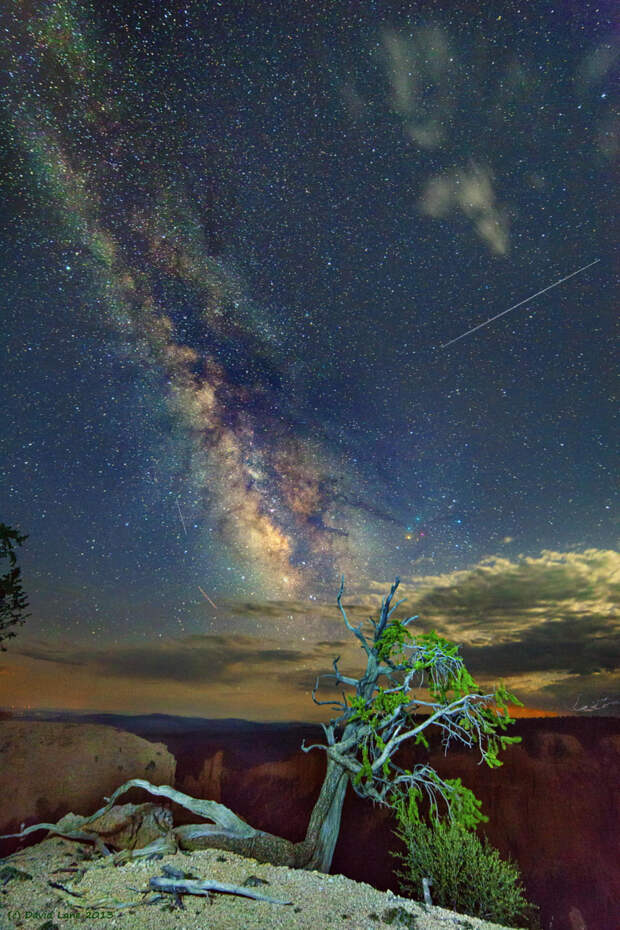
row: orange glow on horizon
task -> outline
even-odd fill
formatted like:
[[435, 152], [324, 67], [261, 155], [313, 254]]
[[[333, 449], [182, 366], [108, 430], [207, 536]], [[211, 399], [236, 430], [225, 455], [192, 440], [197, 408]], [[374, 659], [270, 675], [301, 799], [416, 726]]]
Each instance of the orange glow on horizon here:
[[550, 717], [568, 716], [572, 716], [569, 711], [563, 712], [562, 713], [550, 710], [530, 707], [509, 707], [509, 715], [514, 718]]
[[[545, 709], [525, 706], [523, 707], [509, 705], [509, 717], [513, 719], [530, 718], [560, 717], [567, 716], [576, 716], [570, 711], [556, 711]], [[413, 716], [426, 716], [422, 709], [417, 709]], [[496, 708], [490, 707], [499, 717], [499, 714]]]

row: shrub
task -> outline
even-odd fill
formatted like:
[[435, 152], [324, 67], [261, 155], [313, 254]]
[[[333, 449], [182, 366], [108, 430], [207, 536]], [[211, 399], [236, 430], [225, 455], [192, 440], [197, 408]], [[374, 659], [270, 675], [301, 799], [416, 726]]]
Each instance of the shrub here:
[[537, 906], [527, 903], [517, 863], [500, 859], [499, 851], [491, 846], [486, 838], [481, 841], [477, 835], [456, 823], [434, 819], [430, 825], [416, 819], [401, 822], [402, 829], [394, 832], [407, 846], [406, 854], [392, 852], [406, 863], [407, 871], [397, 871], [403, 893], [416, 900], [423, 900], [422, 879], [426, 877], [432, 880], [431, 892], [433, 904], [465, 914], [514, 926], [514, 921], [526, 921], [531, 928], [538, 927]]

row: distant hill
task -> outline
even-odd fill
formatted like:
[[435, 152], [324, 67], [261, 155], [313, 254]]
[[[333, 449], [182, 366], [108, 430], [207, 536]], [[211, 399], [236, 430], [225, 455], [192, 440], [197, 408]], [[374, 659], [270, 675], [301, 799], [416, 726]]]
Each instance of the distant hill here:
[[198, 731], [207, 731], [214, 735], [223, 732], [264, 729], [277, 730], [287, 730], [291, 727], [297, 728], [310, 725], [302, 722], [257, 722], [236, 718], [216, 718], [188, 717], [162, 714], [128, 715], [108, 713], [84, 713], [61, 710], [57, 711], [33, 710], [13, 712], [0, 711], [0, 719], [34, 720], [59, 722], [94, 723], [116, 727], [145, 736], [149, 734], [181, 734]]

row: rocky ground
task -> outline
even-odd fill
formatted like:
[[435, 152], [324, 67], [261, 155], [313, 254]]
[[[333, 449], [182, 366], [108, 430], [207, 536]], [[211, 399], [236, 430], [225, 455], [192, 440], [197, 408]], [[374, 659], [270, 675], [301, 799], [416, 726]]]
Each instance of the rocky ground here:
[[[87, 928], [129, 930], [260, 930], [384, 930], [388, 925], [398, 930], [498, 930], [499, 925], [417, 903], [342, 876], [276, 867], [230, 853], [210, 850], [164, 856], [161, 860], [146, 862], [140, 860], [116, 867], [104, 859], [83, 858], [91, 853], [77, 842], [55, 837], [19, 852], [0, 864], [0, 930], [83, 930]], [[187, 894], [180, 897], [181, 909], [170, 892], [149, 904], [155, 893], [144, 894], [150, 878], [161, 876], [173, 869], [232, 886], [285, 903], [278, 903], [214, 891], [205, 897]]]

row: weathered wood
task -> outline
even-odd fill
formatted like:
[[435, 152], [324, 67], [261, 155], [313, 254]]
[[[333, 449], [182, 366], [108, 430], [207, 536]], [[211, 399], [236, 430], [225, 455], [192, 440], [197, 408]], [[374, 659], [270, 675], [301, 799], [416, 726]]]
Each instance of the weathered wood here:
[[242, 896], [274, 904], [291, 905], [293, 902], [272, 898], [242, 886], [230, 885], [210, 880], [202, 880], [182, 879], [163, 877], [154, 877], [149, 880], [149, 886], [153, 891], [175, 894], [190, 894], [208, 896], [210, 892], [214, 891]]

